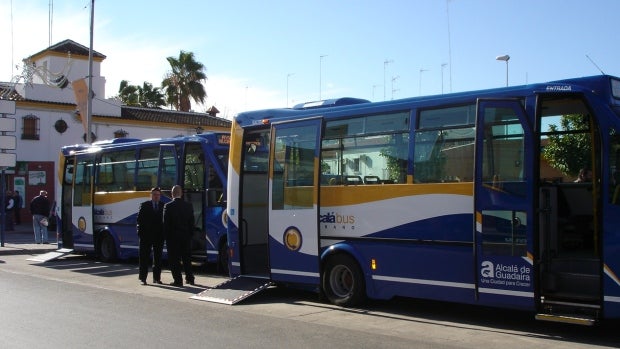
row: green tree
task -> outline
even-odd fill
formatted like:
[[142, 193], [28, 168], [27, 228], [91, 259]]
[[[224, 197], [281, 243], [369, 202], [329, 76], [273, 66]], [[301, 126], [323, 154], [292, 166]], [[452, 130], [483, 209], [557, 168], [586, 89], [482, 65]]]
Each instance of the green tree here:
[[549, 125], [549, 129], [548, 144], [543, 148], [542, 155], [545, 160], [553, 167], [559, 170], [565, 175], [574, 176], [578, 174], [580, 169], [585, 167], [591, 169], [591, 137], [589, 131], [589, 120], [581, 114], [571, 114], [569, 115], [562, 115], [560, 119], [560, 126], [553, 124]]
[[204, 103], [207, 95], [202, 82], [208, 78], [204, 72], [205, 66], [201, 63], [196, 61], [192, 52], [180, 51], [179, 57], [166, 57], [171, 67], [171, 71], [167, 73], [166, 77], [162, 82], [162, 87], [165, 91], [167, 102], [177, 110], [184, 111], [189, 111], [191, 108], [190, 98], [199, 103]]
[[123, 104], [130, 106], [138, 106], [150, 108], [158, 108], [166, 104], [165, 97], [160, 88], [158, 87], [154, 88], [152, 84], [145, 81], [142, 86], [130, 85], [128, 81], [122, 80], [120, 84], [118, 97]]
[[130, 106], [139, 106], [139, 101], [138, 86], [132, 85], [131, 86], [127, 80], [122, 80], [120, 84], [118, 93], [119, 93], [117, 97], [120, 99], [123, 104]]
[[158, 108], [166, 104], [165, 97], [160, 88], [159, 87], [155, 87], [150, 83], [144, 82], [142, 87], [137, 86], [139, 98], [139, 102], [140, 106], [150, 108]]

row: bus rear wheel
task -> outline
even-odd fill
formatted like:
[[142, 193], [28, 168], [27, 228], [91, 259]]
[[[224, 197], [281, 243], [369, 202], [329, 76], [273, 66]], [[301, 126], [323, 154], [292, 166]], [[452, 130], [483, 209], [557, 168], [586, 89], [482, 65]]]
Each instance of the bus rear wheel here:
[[324, 273], [322, 283], [322, 288], [325, 295], [331, 303], [341, 306], [352, 306], [357, 304], [364, 300], [366, 296], [365, 291], [365, 283], [363, 274], [357, 262], [351, 256], [343, 254], [339, 254], [328, 258], [325, 264]]
[[110, 262], [115, 261], [117, 257], [117, 253], [115, 244], [113, 238], [107, 233], [102, 236], [101, 241], [99, 247], [99, 251], [100, 259], [104, 262]]

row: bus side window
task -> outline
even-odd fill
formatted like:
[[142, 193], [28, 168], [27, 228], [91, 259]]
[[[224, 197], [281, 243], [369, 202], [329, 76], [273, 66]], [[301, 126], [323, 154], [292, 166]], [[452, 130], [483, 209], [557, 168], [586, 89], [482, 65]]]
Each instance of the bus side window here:
[[416, 183], [452, 183], [464, 181], [472, 181], [474, 150], [474, 141], [475, 129], [473, 123], [475, 116], [475, 105], [460, 106], [425, 110], [420, 112], [418, 129], [415, 134], [414, 149], [414, 178]]
[[160, 186], [166, 188], [171, 188], [175, 183], [175, 175], [174, 173], [166, 172], [162, 172], [161, 175]]
[[205, 156], [200, 144], [196, 143], [188, 143], [185, 148], [184, 171], [184, 188], [187, 190], [205, 190]]
[[208, 181], [208, 187], [207, 192], [208, 198], [208, 206], [226, 206], [226, 199], [223, 190], [222, 180], [220, 179], [212, 164], [209, 168]]
[[610, 200], [612, 204], [616, 205], [620, 205], [620, 135], [617, 135], [615, 129], [610, 129], [610, 140], [609, 149], [608, 153], [610, 158], [609, 160], [610, 166], [609, 170], [610, 176]]
[[152, 183], [152, 179], [150, 175], [143, 174], [139, 174], [137, 177], [136, 186], [136, 190], [147, 190], [154, 186]]
[[178, 150], [169, 147], [163, 148], [163, 146], [160, 150], [159, 169], [158, 176], [159, 174], [159, 186], [167, 189], [172, 188], [173, 185], [177, 184], [177, 175], [179, 163], [179, 159], [177, 159], [176, 154]]
[[381, 114], [362, 115], [340, 120], [327, 121], [321, 148], [321, 183], [329, 186], [359, 184], [385, 184], [406, 183], [408, 163], [410, 111], [400, 111]]

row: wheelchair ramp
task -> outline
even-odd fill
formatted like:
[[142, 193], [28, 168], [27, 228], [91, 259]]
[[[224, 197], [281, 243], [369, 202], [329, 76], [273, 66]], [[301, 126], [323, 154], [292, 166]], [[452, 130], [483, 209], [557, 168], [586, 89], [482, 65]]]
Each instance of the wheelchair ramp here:
[[27, 259], [29, 261], [33, 261], [42, 263], [57, 259], [73, 252], [73, 249], [64, 248], [49, 252], [43, 254], [32, 257]]
[[266, 278], [246, 276], [238, 276], [209, 289], [205, 290], [198, 294], [189, 298], [193, 299], [200, 300], [231, 305], [235, 304], [245, 299], [262, 291], [271, 285], [271, 281]]

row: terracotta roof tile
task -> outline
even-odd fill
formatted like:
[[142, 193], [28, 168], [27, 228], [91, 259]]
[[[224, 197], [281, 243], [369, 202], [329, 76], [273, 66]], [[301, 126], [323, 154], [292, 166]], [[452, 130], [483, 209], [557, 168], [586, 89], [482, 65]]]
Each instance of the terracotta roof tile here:
[[231, 121], [223, 118], [215, 117], [205, 113], [185, 112], [170, 110], [147, 108], [139, 107], [121, 106], [121, 118], [127, 120], [132, 120], [169, 123], [178, 123], [196, 126], [225, 127], [231, 127]]
[[[32, 55], [27, 58], [31, 58], [42, 54], [49, 51], [63, 53], [69, 53], [69, 51], [72, 55], [76, 55], [89, 56], [89, 48], [69, 39], [63, 41], [53, 45], [39, 52]], [[93, 57], [104, 59], [106, 58], [106, 56], [94, 50], [93, 51]]]

